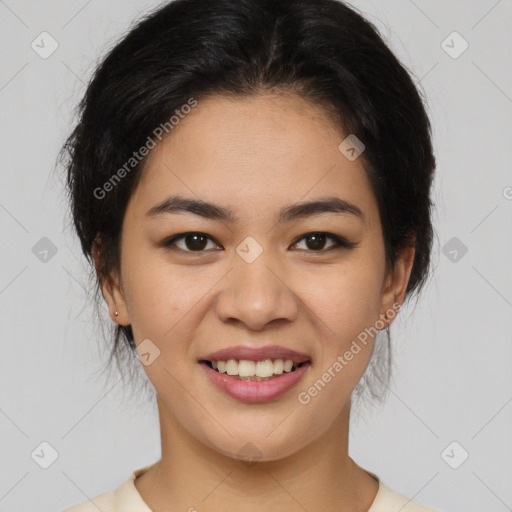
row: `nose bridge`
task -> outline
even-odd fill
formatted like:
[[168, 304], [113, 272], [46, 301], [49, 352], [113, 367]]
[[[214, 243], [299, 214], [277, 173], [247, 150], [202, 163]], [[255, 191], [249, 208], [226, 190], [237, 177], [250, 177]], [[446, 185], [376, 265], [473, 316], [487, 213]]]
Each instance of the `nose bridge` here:
[[251, 329], [260, 329], [273, 320], [280, 319], [293, 320], [297, 313], [297, 302], [292, 291], [287, 285], [284, 276], [280, 276], [279, 270], [280, 266], [269, 250], [265, 250], [254, 240], [249, 237], [238, 246], [233, 259], [233, 268], [229, 273], [223, 289], [217, 301], [217, 314], [222, 321], [237, 320]]

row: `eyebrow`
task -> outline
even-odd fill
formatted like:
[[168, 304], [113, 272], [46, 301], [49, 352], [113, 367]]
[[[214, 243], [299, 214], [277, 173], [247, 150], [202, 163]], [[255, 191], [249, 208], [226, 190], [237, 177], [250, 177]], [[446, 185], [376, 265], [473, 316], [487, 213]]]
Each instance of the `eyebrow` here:
[[[210, 219], [228, 222], [233, 224], [239, 222], [238, 218], [232, 210], [218, 205], [200, 200], [187, 198], [177, 195], [168, 197], [148, 210], [145, 215], [149, 217], [155, 217], [163, 214], [192, 213]], [[323, 213], [332, 213], [349, 214], [364, 220], [364, 215], [360, 208], [354, 204], [340, 198], [331, 196], [332, 197], [321, 198], [307, 202], [292, 204], [282, 208], [277, 215], [277, 222], [282, 223], [301, 218]]]

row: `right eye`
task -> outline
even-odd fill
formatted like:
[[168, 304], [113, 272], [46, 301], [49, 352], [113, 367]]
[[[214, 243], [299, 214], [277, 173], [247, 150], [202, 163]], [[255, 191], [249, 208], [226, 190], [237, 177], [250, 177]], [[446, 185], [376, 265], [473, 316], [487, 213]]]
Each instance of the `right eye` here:
[[[166, 240], [162, 244], [162, 246], [176, 248], [182, 251], [191, 253], [198, 252], [205, 252], [205, 248], [209, 242], [216, 243], [210, 236], [200, 232], [188, 232], [175, 235]], [[181, 247], [179, 246], [177, 242], [181, 242]]]

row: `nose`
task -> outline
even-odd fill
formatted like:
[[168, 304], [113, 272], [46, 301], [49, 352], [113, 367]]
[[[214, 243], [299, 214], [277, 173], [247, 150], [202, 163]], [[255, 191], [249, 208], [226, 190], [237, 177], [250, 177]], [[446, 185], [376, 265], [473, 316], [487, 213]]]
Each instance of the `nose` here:
[[263, 329], [272, 322], [276, 323], [280, 320], [284, 322], [291, 322], [297, 318], [299, 301], [286, 281], [286, 276], [281, 267], [269, 261], [264, 252], [255, 261], [248, 263], [241, 258], [235, 257], [234, 267], [225, 277], [222, 288], [215, 301], [216, 313], [219, 319], [224, 322], [243, 325], [246, 329], [258, 331]]

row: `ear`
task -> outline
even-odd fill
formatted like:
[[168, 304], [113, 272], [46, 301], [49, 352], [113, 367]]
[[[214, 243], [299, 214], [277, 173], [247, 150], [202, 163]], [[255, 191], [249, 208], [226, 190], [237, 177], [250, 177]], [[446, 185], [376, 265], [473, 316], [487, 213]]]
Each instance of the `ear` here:
[[385, 278], [382, 291], [381, 302], [381, 314], [380, 318], [383, 318], [387, 325], [390, 326], [396, 316], [396, 312], [392, 315], [388, 315], [387, 320], [385, 318], [386, 312], [401, 306], [405, 298], [407, 288], [414, 260], [415, 250], [414, 245], [405, 247], [401, 250], [395, 263], [394, 268], [389, 270]]
[[[117, 273], [108, 275], [104, 275], [101, 250], [101, 245], [94, 240], [92, 248], [92, 255], [98, 276], [99, 276], [102, 293], [104, 298], [108, 305], [109, 314], [113, 322], [123, 325], [128, 325], [130, 324], [123, 292], [119, 277]], [[117, 310], [119, 316], [114, 316]]]

